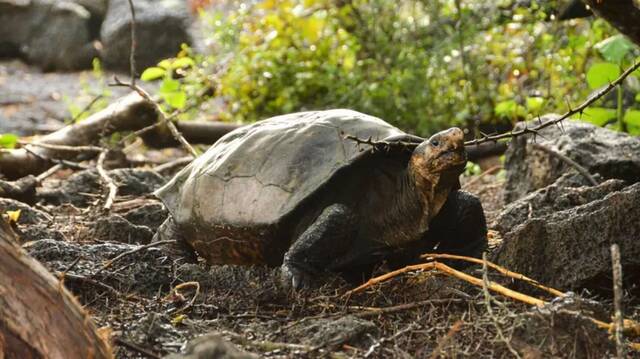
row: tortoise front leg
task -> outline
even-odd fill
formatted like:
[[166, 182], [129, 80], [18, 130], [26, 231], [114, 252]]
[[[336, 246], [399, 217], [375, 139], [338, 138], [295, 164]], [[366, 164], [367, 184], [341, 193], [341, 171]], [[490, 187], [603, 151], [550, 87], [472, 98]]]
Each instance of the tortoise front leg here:
[[441, 241], [436, 252], [467, 256], [472, 257], [481, 257], [488, 244], [487, 237], [487, 227], [483, 209], [480, 200], [473, 195], [467, 192], [459, 190], [451, 193], [441, 212], [434, 219], [431, 224], [432, 226], [428, 234], [432, 239]]
[[281, 270], [283, 283], [287, 286], [291, 285], [295, 289], [299, 289], [308, 285], [313, 277], [324, 271], [343, 256], [351, 246], [354, 230], [355, 217], [352, 212], [347, 206], [340, 204], [335, 204], [325, 208], [315, 221], [295, 240], [290, 248], [285, 254]]
[[[487, 226], [482, 206], [478, 198], [467, 192], [458, 190], [451, 193], [441, 210], [431, 222], [428, 232], [418, 241], [408, 244], [388, 256], [387, 260], [392, 268], [396, 268], [424, 262], [420, 255], [434, 252], [476, 257], [481, 257], [483, 252], [487, 247]], [[458, 261], [444, 261], [448, 264], [461, 269], [469, 263]]]

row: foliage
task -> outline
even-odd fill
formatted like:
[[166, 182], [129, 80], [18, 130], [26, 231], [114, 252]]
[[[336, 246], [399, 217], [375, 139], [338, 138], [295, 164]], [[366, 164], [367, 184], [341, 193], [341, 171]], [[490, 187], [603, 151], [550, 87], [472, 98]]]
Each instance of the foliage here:
[[[640, 112], [636, 103], [640, 92], [638, 82], [639, 72], [635, 77], [628, 79], [624, 85], [618, 85], [617, 94], [614, 104], [604, 103], [602, 107], [592, 107], [585, 111], [583, 119], [600, 126], [611, 125], [615, 119], [616, 123], [610, 127], [637, 135], [640, 134]], [[596, 90], [607, 85], [621, 75], [623, 67], [629, 66], [638, 54], [638, 48], [622, 35], [616, 35], [605, 39], [593, 46], [604, 61], [596, 62], [591, 65], [586, 74], [587, 83], [591, 90]], [[634, 104], [625, 104], [624, 97], [625, 90], [636, 92]]]
[[19, 138], [17, 135], [10, 133], [3, 133], [5, 134], [0, 133], [0, 148], [13, 149], [17, 145]]
[[187, 70], [195, 65], [194, 59], [189, 56], [189, 48], [183, 45], [183, 48], [176, 58], [168, 59], [162, 61], [155, 67], [147, 68], [141, 75], [142, 81], [151, 81], [161, 79], [161, 82], [158, 93], [161, 99], [172, 109], [180, 110], [185, 108], [187, 100], [187, 86], [185, 86], [175, 77], [182, 77]]
[[[209, 26], [205, 32], [211, 49], [203, 56], [188, 55], [193, 61], [179, 77], [165, 66], [149, 70], [149, 78], [162, 78], [161, 92], [180, 93], [184, 90], [188, 101], [204, 98], [198, 92], [222, 98], [226, 105], [220, 113], [225, 120], [254, 121], [279, 114], [305, 110], [346, 107], [378, 116], [406, 130], [422, 135], [453, 125], [477, 128], [529, 119], [548, 112], [565, 112], [568, 103], [580, 102], [597, 86], [607, 82], [620, 70], [619, 61], [636, 51], [633, 45], [620, 36], [611, 38], [615, 31], [601, 19], [551, 22], [549, 2], [531, 1], [526, 9], [510, 1], [488, 2], [473, 0], [403, 0], [395, 2], [380, 0], [267, 0], [254, 3], [242, 2], [231, 10], [203, 12]], [[594, 123], [607, 124], [600, 116], [610, 116], [611, 112], [594, 109], [584, 114], [593, 116]], [[182, 105], [183, 95], [178, 95], [177, 105]], [[635, 120], [633, 112], [624, 119]]]

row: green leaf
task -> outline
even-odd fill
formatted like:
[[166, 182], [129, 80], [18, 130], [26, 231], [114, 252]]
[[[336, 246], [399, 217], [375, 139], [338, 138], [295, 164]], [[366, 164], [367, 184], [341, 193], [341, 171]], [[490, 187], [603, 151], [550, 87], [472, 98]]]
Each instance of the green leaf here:
[[603, 62], [594, 64], [590, 67], [586, 75], [588, 84], [591, 89], [596, 89], [608, 84], [618, 78], [620, 74], [620, 68], [618, 65], [611, 63], [605, 63]]
[[527, 109], [531, 112], [539, 112], [541, 109], [544, 103], [544, 99], [541, 97], [527, 97], [526, 100]]
[[636, 102], [640, 102], [640, 93], [637, 93], [635, 96], [635, 100]]
[[640, 110], [627, 110], [625, 114], [623, 119], [625, 123], [638, 127], [640, 127]]
[[616, 118], [616, 110], [607, 108], [599, 107], [589, 107], [583, 111], [583, 114], [580, 118], [585, 121], [593, 124], [599, 126], [603, 126], [607, 124], [611, 120]]
[[161, 78], [166, 75], [166, 70], [162, 68], [158, 67], [150, 67], [145, 70], [141, 75], [141, 80], [146, 81], [152, 81]]
[[160, 93], [168, 93], [178, 91], [180, 88], [180, 82], [177, 80], [169, 78], [165, 78], [162, 82], [162, 83], [159, 90]]
[[172, 62], [171, 67], [173, 69], [177, 69], [195, 66], [195, 62], [192, 58], [188, 57], [181, 57]]
[[618, 35], [612, 36], [594, 45], [594, 47], [602, 56], [606, 60], [615, 64], [620, 64], [625, 56], [634, 48], [634, 45], [622, 35], [620, 34]]
[[162, 97], [167, 104], [176, 109], [181, 109], [185, 107], [187, 97], [186, 93], [183, 91], [174, 91], [176, 92], [172, 92], [162, 93]]
[[526, 112], [523, 106], [518, 104], [515, 100], [508, 100], [500, 102], [495, 106], [494, 110], [496, 114], [501, 117], [507, 117], [511, 118], [516, 117], [522, 117], [526, 115]]
[[627, 125], [627, 132], [630, 134], [635, 136], [640, 135], [640, 110], [628, 110], [625, 114], [623, 119]]
[[158, 63], [158, 67], [162, 68], [166, 70], [171, 69], [171, 61], [168, 59], [164, 59]]
[[0, 134], [0, 147], [2, 148], [6, 148], [11, 149], [15, 148], [19, 138], [17, 135], [9, 133], [5, 133], [7, 134]]

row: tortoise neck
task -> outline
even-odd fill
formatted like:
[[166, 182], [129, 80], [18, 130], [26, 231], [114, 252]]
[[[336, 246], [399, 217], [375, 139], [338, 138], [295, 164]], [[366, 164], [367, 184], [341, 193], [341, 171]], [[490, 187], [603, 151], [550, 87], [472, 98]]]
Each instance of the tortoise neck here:
[[409, 165], [398, 178], [395, 195], [387, 211], [382, 215], [383, 227], [383, 241], [389, 245], [397, 245], [414, 241], [420, 239], [427, 230], [431, 216], [429, 204], [433, 196], [434, 190], [430, 188], [431, 185], [420, 178], [417, 178]]

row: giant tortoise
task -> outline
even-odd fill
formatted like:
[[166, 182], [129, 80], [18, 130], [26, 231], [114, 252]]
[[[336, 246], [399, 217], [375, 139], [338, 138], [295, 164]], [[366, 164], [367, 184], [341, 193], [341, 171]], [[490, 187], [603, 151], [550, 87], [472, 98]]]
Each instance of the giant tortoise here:
[[[440, 132], [425, 140], [407, 134], [380, 119], [354, 111], [336, 110], [295, 113], [274, 117], [236, 130], [224, 136], [156, 192], [170, 212], [170, 216], [160, 228], [158, 235], [179, 236], [211, 264], [255, 264], [280, 265], [284, 283], [300, 289], [321, 272], [334, 272], [350, 279], [359, 279], [381, 261], [407, 263], [417, 260], [420, 253], [433, 250], [477, 257], [487, 247], [486, 224], [481, 204], [476, 197], [460, 190], [459, 176], [467, 163], [462, 130], [455, 128]], [[389, 147], [376, 150], [367, 144], [347, 138], [378, 139]]]

